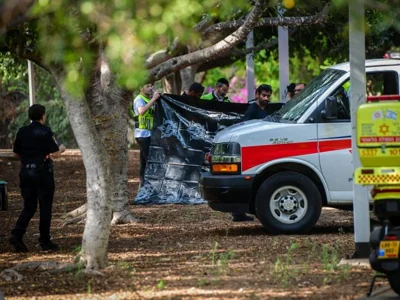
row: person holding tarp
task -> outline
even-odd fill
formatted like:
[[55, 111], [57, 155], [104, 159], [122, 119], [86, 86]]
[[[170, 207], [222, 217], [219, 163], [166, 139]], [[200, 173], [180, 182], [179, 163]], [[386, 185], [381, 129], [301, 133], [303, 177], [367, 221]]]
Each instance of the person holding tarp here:
[[242, 121], [244, 121], [256, 119], [261, 119], [265, 118], [268, 114], [266, 108], [270, 100], [270, 98], [272, 94], [272, 87], [269, 85], [265, 84], [261, 84], [256, 90], [255, 95], [255, 99], [251, 101], [251, 103], [248, 107], [242, 119]]
[[135, 126], [134, 136], [140, 148], [140, 168], [139, 172], [140, 184], [139, 188], [144, 185], [144, 176], [146, 164], [150, 147], [151, 136], [151, 132], [154, 126], [155, 103], [160, 97], [160, 93], [156, 91], [153, 93], [153, 84], [147, 84], [141, 88], [138, 96], [134, 100], [133, 105], [133, 109], [135, 116], [136, 121]]
[[[265, 84], [261, 84], [256, 90], [255, 94], [255, 98], [252, 102], [248, 107], [241, 121], [246, 121], [256, 119], [264, 119], [268, 114], [266, 108], [269, 102], [272, 92], [272, 86]], [[236, 211], [232, 213], [232, 218], [233, 222], [253, 221], [255, 219], [252, 217], [247, 215], [243, 212]]]
[[182, 96], [189, 97], [191, 97], [196, 100], [200, 100], [204, 91], [204, 87], [199, 83], [198, 82], [194, 82], [189, 88], [188, 92], [183, 92]]
[[221, 78], [217, 81], [216, 85], [215, 90], [208, 94], [203, 95], [201, 98], [203, 100], [215, 101], [222, 102], [230, 102], [229, 98], [226, 96], [229, 90], [229, 82], [226, 78]]

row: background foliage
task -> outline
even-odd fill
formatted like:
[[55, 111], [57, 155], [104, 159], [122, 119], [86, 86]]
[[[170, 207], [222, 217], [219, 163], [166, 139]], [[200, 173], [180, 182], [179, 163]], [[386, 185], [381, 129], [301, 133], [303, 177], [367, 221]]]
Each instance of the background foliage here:
[[[77, 146], [66, 113], [64, 106], [52, 77], [46, 70], [36, 66], [35, 69], [36, 95], [36, 102], [46, 106], [47, 125], [51, 127], [59, 143], [63, 143], [68, 147], [72, 148]], [[27, 61], [20, 60], [10, 55], [10, 53], [0, 53], [0, 67], [1, 89], [3, 94], [14, 91], [18, 91], [27, 95], [29, 94]], [[27, 113], [29, 106], [29, 98], [25, 98], [20, 104], [17, 109], [17, 114], [14, 120], [9, 127], [9, 139], [14, 140], [18, 129], [23, 126], [29, 125], [29, 119]]]
[[[63, 64], [67, 73], [67, 83], [70, 92], [77, 95], [82, 94], [87, 83], [86, 70], [91, 67], [99, 45], [106, 45], [106, 53], [118, 78], [118, 83], [123, 87], [134, 89], [141, 85], [147, 75], [143, 65], [143, 58], [161, 49], [167, 49], [178, 37], [181, 43], [197, 47], [200, 41], [199, 36], [193, 27], [201, 20], [211, 18], [214, 23], [236, 19], [248, 12], [249, 1], [236, 1], [234, 7], [229, 1], [207, 0], [153, 0], [149, 1], [105, 0], [98, 1], [88, 0], [59, 0], [55, 1], [41, 0], [35, 6], [33, 12], [34, 21], [23, 27], [24, 33], [31, 38], [24, 42], [29, 49], [37, 45], [45, 60]], [[326, 3], [331, 3], [328, 22], [321, 25], [293, 28], [290, 35], [290, 82], [308, 82], [327, 66], [348, 60], [348, 1], [344, 0], [303, 0], [291, 1], [287, 0], [282, 2], [286, 6], [285, 16], [306, 16], [318, 14]], [[396, 9], [400, 4], [400, 0], [386, 0], [376, 1], [368, 0], [366, 8], [366, 44], [367, 58], [380, 58], [387, 51], [400, 46], [400, 10]], [[44, 69], [36, 68], [37, 101], [46, 105], [48, 114], [48, 124], [57, 134], [58, 139], [70, 147], [75, 147], [76, 143], [66, 117], [65, 109], [52, 79]], [[227, 77], [231, 82], [230, 98], [234, 101], [246, 102], [248, 98], [245, 86], [245, 66], [244, 57], [238, 58], [226, 67], [208, 70], [203, 83], [210, 91], [219, 77]], [[27, 63], [14, 58], [8, 53], [0, 49], [0, 87], [2, 94], [18, 90], [28, 95]], [[272, 101], [280, 101], [277, 45], [261, 51], [255, 55], [255, 65], [256, 85], [263, 83], [271, 84], [274, 91]], [[277, 40], [277, 27], [264, 27], [255, 29], [255, 45]], [[14, 122], [10, 127], [10, 137], [13, 138], [17, 129], [28, 122], [26, 115], [29, 100], [25, 100], [18, 106], [18, 114]], [[269, 1], [269, 6], [265, 13], [265, 17], [277, 17], [277, 5], [283, 1]], [[17, 31], [11, 38], [2, 42], [17, 44], [19, 35]]]

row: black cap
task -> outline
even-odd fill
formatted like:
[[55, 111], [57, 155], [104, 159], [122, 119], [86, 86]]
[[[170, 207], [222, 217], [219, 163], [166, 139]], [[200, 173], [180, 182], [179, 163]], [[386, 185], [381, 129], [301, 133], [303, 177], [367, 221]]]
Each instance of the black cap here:
[[189, 92], [194, 91], [192, 92], [198, 93], [202, 93], [204, 91], [204, 87], [199, 83], [198, 82], [194, 82], [189, 88]]

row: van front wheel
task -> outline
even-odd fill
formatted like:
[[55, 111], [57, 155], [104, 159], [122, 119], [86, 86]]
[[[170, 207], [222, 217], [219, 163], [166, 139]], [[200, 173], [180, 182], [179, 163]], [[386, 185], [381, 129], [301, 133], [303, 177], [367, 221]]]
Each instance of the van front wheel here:
[[277, 234], [305, 233], [311, 229], [316, 223], [320, 217], [322, 206], [321, 194], [314, 182], [304, 175], [296, 172], [287, 171], [275, 174], [265, 180], [260, 187], [257, 193], [255, 203], [256, 213], [258, 218], [262, 224], [269, 232]]

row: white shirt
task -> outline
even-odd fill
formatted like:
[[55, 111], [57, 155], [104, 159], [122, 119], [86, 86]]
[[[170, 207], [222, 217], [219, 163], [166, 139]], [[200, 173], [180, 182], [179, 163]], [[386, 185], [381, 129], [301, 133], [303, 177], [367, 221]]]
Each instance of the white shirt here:
[[[146, 104], [145, 100], [142, 98], [143, 96], [139, 94], [135, 99], [133, 103], [133, 108], [135, 116], [138, 116], [139, 114], [139, 108], [145, 106]], [[151, 136], [151, 130], [145, 129], [135, 128], [134, 134], [134, 138], [146, 138]]]

